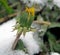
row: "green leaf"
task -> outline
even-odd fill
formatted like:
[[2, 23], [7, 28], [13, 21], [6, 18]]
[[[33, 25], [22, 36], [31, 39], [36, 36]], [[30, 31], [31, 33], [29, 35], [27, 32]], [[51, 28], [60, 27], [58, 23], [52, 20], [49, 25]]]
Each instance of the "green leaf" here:
[[60, 27], [60, 23], [54, 22], [52, 22], [50, 26], [49, 27], [49, 28]]
[[56, 39], [54, 35], [49, 32], [47, 32], [49, 44], [50, 45], [50, 49], [51, 51], [55, 51], [60, 53], [60, 44], [56, 42]]
[[55, 47], [53, 47], [55, 51], [60, 53], [60, 44], [55, 43], [57, 44], [53, 46]]
[[49, 44], [50, 46], [50, 50], [53, 51], [54, 51], [53, 47], [56, 42], [55, 36], [49, 32], [47, 32]]
[[17, 44], [15, 49], [18, 50], [24, 50], [25, 48], [24, 44], [23, 44], [22, 40], [19, 40]]
[[19, 19], [19, 23], [22, 27], [26, 27], [28, 23], [27, 22], [28, 14], [26, 12], [22, 12], [20, 15]]

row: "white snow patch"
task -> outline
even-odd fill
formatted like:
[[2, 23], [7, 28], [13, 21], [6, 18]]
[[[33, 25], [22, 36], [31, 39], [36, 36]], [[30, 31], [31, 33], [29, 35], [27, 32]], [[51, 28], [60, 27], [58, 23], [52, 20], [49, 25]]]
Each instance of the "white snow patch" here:
[[48, 0], [29, 0], [34, 3], [34, 2], [40, 4], [41, 3], [42, 4], [46, 2]]
[[2, 25], [0, 25], [0, 55], [28, 55], [24, 53], [26, 52], [24, 52], [19, 50], [13, 51], [11, 48], [16, 36], [16, 31], [12, 32], [13, 28], [12, 26], [14, 26], [16, 22], [14, 18], [13, 20], [11, 20], [7, 22]]
[[53, 0], [54, 4], [56, 4], [59, 8], [60, 6], [60, 0]]
[[11, 22], [11, 19], [10, 21], [5, 23], [2, 25], [0, 25], [0, 53], [2, 49], [2, 51], [6, 51], [11, 48], [12, 42], [15, 38], [14, 36], [16, 35], [16, 32], [10, 32], [12, 31], [12, 27], [15, 23], [15, 22], [14, 18]]
[[51, 55], [60, 55], [60, 54], [55, 52], [51, 52]]
[[[28, 5], [29, 6], [31, 6], [36, 3], [36, 4], [45, 5], [47, 1], [47, 0], [20, 0], [22, 1]], [[30, 3], [28, 2], [30, 1]]]
[[38, 43], [36, 41], [33, 37], [33, 32], [27, 32], [25, 36], [23, 36], [23, 33], [20, 38], [24, 43], [30, 55], [32, 55], [36, 53], [39, 53], [40, 48], [39, 47]]
[[[16, 33], [17, 31], [12, 32], [13, 28], [14, 24], [15, 26], [16, 21], [17, 20], [13, 19], [7, 22], [2, 25], [0, 25], [0, 55], [10, 55], [8, 54], [13, 55], [26, 55], [26, 53], [20, 50], [13, 51], [11, 48], [14, 41], [16, 37]], [[38, 53], [39, 51], [39, 46], [35, 39], [33, 37], [33, 32], [27, 32], [24, 38], [23, 34], [22, 36], [21, 34], [21, 38], [27, 48], [30, 55], [35, 54], [33, 53]]]

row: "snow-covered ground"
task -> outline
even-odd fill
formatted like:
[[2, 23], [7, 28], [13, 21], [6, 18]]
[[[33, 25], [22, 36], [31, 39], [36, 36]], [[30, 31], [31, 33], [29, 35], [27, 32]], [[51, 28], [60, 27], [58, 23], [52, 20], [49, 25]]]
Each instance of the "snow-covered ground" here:
[[[28, 0], [32, 3], [29, 4], [27, 0], [21, 0], [25, 2], [23, 3], [26, 3], [31, 6], [33, 3], [37, 3], [41, 5], [41, 4], [44, 5], [46, 4], [48, 0]], [[59, 7], [60, 7], [60, 0], [53, 0], [53, 3]]]
[[[13, 29], [13, 27], [11, 27], [15, 25], [15, 19], [11, 20], [3, 24], [3, 25], [0, 25], [0, 55], [18, 55], [19, 54], [19, 55], [25, 55], [25, 53], [23, 51], [12, 51], [11, 48], [16, 35], [16, 31], [15, 32], [12, 32]], [[19, 53], [17, 54], [17, 53]]]
[[[18, 50], [14, 51], [11, 49], [11, 48], [16, 36], [16, 31], [12, 32], [13, 28], [13, 26], [14, 26], [16, 21], [15, 20], [14, 18], [13, 20], [11, 20], [7, 22], [2, 25], [0, 25], [0, 55], [9, 55], [7, 54], [14, 55], [27, 55], [22, 51], [16, 51]], [[33, 32], [27, 32], [25, 38], [22, 34], [21, 37], [21, 38], [25, 44], [26, 48], [27, 47], [29, 54], [31, 54], [31, 55], [35, 53], [38, 53], [39, 51], [39, 46], [33, 37], [32, 33], [33, 35]], [[28, 43], [27, 44], [27, 42], [28, 42]]]
[[[14, 52], [11, 48], [16, 36], [16, 33], [17, 31], [12, 32], [13, 28], [13, 26], [14, 26], [16, 21], [14, 20], [16, 19], [13, 19], [7, 22], [2, 25], [0, 25], [0, 55], [29, 55], [27, 54], [21, 50], [14, 50]], [[39, 48], [38, 44], [35, 39], [34, 39], [32, 34], [34, 33], [32, 32], [27, 32], [25, 38], [22, 34], [21, 37], [22, 41], [24, 42], [27, 48], [30, 55], [35, 54], [33, 53], [38, 53], [40, 49]], [[55, 55], [60, 55], [57, 53], [53, 53], [53, 52], [50, 54]], [[28, 43], [27, 44], [27, 42], [28, 42]]]
[[53, 0], [54, 4], [56, 4], [59, 8], [60, 6], [60, 0]]
[[[10, 32], [12, 31], [12, 27], [15, 23], [15, 20], [13, 20], [8, 22], [7, 22], [2, 25], [0, 25], [0, 53], [4, 52], [11, 48], [11, 46], [10, 48], [11, 42], [14, 38], [16, 32], [12, 33], [14, 32]], [[7, 48], [7, 46], [8, 46], [8, 47]]]

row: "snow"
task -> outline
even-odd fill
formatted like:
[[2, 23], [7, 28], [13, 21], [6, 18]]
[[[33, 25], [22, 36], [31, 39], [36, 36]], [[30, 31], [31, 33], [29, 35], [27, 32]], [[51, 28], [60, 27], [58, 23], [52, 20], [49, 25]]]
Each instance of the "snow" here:
[[16, 21], [15, 20], [14, 18], [13, 20], [11, 20], [7, 22], [2, 25], [0, 25], [0, 55], [26, 55], [25, 52], [18, 50], [20, 51], [16, 50], [14, 52], [11, 48], [13, 43], [15, 39], [16, 33], [16, 31], [12, 32], [13, 28], [13, 26], [14, 26]]
[[30, 0], [33, 2], [34, 4], [34, 2], [39, 4], [40, 3], [42, 4], [48, 1], [46, 0]]
[[[49, 0], [28, 0], [32, 3], [29, 4], [27, 0], [21, 0], [25, 3], [26, 3], [31, 6], [33, 3], [36, 3], [44, 6], [47, 2]], [[53, 0], [53, 3], [59, 7], [60, 7], [60, 0]]]
[[[12, 26], [13, 26], [15, 22], [14, 21], [16, 20], [12, 20], [12, 21], [7, 22], [2, 25], [0, 25], [0, 53], [2, 49], [3, 50], [7, 51], [8, 49], [9, 47], [10, 49], [11, 41], [14, 40], [15, 31], [14, 33], [10, 31], [12, 31]], [[10, 44], [10, 45], [9, 46], [9, 44]]]
[[[35, 3], [39, 3], [43, 4], [47, 2], [49, 0], [29, 0], [34, 3], [35, 1]], [[60, 0], [53, 0], [54, 4], [55, 4], [60, 7]]]
[[40, 48], [39, 47], [38, 43], [36, 41], [33, 37], [33, 34], [35, 33], [31, 32], [27, 32], [25, 36], [24, 37], [22, 33], [21, 37], [21, 41], [22, 39], [27, 49], [29, 54], [32, 55], [35, 53], [39, 53]]
[[[16, 21], [15, 19], [13, 19], [3, 24], [3, 25], [0, 25], [0, 55], [33, 55], [34, 53], [38, 53], [41, 49], [39, 48], [39, 44], [38, 44], [36, 39], [38, 39], [38, 37], [36, 37], [36, 36], [38, 36], [38, 35], [36, 35], [37, 33], [34, 34], [34, 32], [31, 32], [31, 31], [30, 32], [27, 32], [25, 36], [23, 36], [23, 32], [20, 38], [23, 42], [27, 49], [29, 54], [26, 53], [23, 51], [22, 50], [15, 50], [14, 51], [11, 48], [14, 41], [15, 40], [16, 34], [17, 31], [14, 31], [14, 32], [11, 31], [13, 30], [13, 27], [15, 25]], [[51, 55], [60, 55], [58, 53], [55, 53], [53, 52], [51, 53]], [[35, 36], [35, 38], [33, 36]], [[35, 39], [35, 38], [37, 38]], [[34, 34], [34, 35], [33, 35]], [[40, 43], [40, 42], [39, 42]]]
[[51, 55], [60, 55], [60, 54], [55, 52], [51, 52]]
[[[14, 41], [16, 37], [16, 33], [17, 31], [12, 32], [13, 28], [13, 26], [14, 26], [16, 22], [14, 18], [13, 20], [11, 20], [7, 22], [2, 25], [0, 25], [0, 55], [10, 55], [8, 54], [13, 55], [26, 55], [25, 52], [24, 52], [20, 50], [19, 51], [17, 50], [13, 51], [11, 48]], [[22, 34], [20, 39], [22, 39], [22, 41], [23, 41], [25, 45], [28, 50], [28, 53], [31, 55], [35, 54], [33, 53], [38, 53], [40, 49], [39, 50], [39, 46], [37, 42], [33, 37], [33, 34], [35, 33], [31, 32], [27, 32], [24, 38], [23, 34]]]
[[60, 6], [60, 0], [53, 0], [54, 4], [56, 4], [59, 8]]

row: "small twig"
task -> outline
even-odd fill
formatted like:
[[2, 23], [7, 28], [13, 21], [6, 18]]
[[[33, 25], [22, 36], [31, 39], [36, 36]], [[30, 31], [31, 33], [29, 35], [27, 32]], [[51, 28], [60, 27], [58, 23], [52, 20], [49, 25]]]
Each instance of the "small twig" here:
[[16, 38], [12, 46], [12, 50], [14, 50], [20, 37], [22, 33], [22, 31], [19, 33], [18, 33]]
[[35, 23], [43, 25], [50, 25], [51, 23], [47, 21], [34, 21]]
[[13, 14], [11, 14], [5, 17], [1, 18], [0, 19], [0, 24], [1, 24], [13, 18], [10, 17], [14, 17], [18, 14], [16, 13]]
[[17, 15], [17, 11], [16, 13], [8, 15], [9, 19], [11, 17], [13, 17]]

